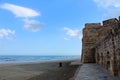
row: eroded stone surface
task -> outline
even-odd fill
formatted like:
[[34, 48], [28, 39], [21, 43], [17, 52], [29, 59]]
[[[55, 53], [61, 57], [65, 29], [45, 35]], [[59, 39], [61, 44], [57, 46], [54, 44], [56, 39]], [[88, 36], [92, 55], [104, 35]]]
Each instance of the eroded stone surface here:
[[103, 21], [103, 25], [102, 25], [99, 23], [90, 23], [85, 24], [85, 28], [83, 30], [82, 48], [82, 62], [85, 63], [96, 63], [100, 65], [105, 68], [106, 68], [107, 71], [116, 76], [120, 76], [120, 20], [119, 20], [115, 18], [114, 18], [112, 19], [111, 19]]

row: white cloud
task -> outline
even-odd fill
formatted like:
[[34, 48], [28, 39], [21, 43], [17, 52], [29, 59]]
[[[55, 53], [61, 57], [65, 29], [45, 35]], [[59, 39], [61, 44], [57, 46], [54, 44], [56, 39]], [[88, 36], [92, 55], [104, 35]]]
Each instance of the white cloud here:
[[[64, 27], [65, 32], [66, 30], [66, 35], [68, 35], [70, 37], [75, 37], [81, 39], [82, 36], [81, 31], [80, 29], [71, 29], [67, 27]], [[68, 40], [68, 38], [63, 38], [66, 40]]]
[[104, 12], [103, 16], [105, 19], [114, 18], [116, 17], [116, 19], [119, 15], [120, 17], [120, 0], [93, 0], [96, 4], [98, 6], [104, 10], [105, 10], [105, 14]]
[[[36, 32], [40, 30], [42, 28], [43, 24], [38, 21], [34, 20], [33, 19], [34, 17], [42, 15], [36, 11], [32, 9], [20, 6], [12, 4], [6, 3], [1, 5], [0, 4], [0, 8], [1, 8], [11, 11], [15, 16], [23, 19], [24, 23], [24, 29], [31, 32]], [[32, 18], [32, 21], [31, 19]]]
[[113, 7], [117, 8], [120, 7], [120, 0], [93, 0], [97, 5], [104, 8]]
[[64, 26], [64, 30], [68, 31], [66, 33], [66, 34], [72, 37], [78, 37], [80, 34], [80, 30], [77, 30], [76, 28], [76, 30], [65, 27]]
[[40, 30], [43, 26], [43, 24], [35, 20], [33, 20], [25, 19], [24, 22], [25, 22], [24, 27], [25, 30], [32, 32], [36, 32]]
[[104, 15], [105, 20], [106, 19], [113, 18], [118, 18], [116, 17], [120, 16], [120, 9], [112, 9], [108, 10]]
[[15, 31], [14, 30], [6, 29], [0, 29], [0, 39], [4, 38], [8, 39], [12, 39], [11, 38], [15, 33]]
[[70, 39], [65, 37], [64, 40], [70, 40]]
[[16, 15], [16, 17], [23, 17], [25, 18], [28, 17], [26, 18], [31, 17], [39, 16], [41, 14], [36, 11], [32, 9], [20, 6], [12, 4], [6, 3], [2, 5], [0, 7], [7, 10], [11, 11], [12, 13]]

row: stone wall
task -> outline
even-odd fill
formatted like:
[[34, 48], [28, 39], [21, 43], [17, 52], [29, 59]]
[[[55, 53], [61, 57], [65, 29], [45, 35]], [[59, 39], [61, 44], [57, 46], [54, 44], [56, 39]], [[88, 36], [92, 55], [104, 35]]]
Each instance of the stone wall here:
[[95, 62], [99, 64], [105, 68], [114, 75], [116, 76], [120, 76], [120, 21], [115, 18], [113, 19], [111, 19], [103, 21], [103, 25], [97, 24], [99, 23], [86, 24], [84, 29], [83, 30], [82, 48], [82, 58], [81, 58], [83, 63], [88, 63]]
[[95, 54], [94, 49], [95, 48], [93, 48], [97, 40], [96, 36], [97, 37], [98, 36], [97, 29], [98, 31], [101, 25], [99, 24], [101, 23], [96, 23], [88, 24], [89, 23], [85, 24], [85, 28], [83, 29], [83, 33], [82, 46], [82, 54], [83, 52], [82, 57], [82, 62], [86, 63], [90, 62], [88, 63], [93, 62], [95, 62], [94, 55], [95, 57], [94, 52]]

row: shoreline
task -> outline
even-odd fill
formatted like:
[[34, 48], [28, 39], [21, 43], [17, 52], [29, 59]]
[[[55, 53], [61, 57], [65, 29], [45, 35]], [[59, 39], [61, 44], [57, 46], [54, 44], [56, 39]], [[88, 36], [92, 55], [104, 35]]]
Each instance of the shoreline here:
[[10, 62], [0, 63], [0, 66], [6, 65], [10, 66], [8, 65], [17, 65], [26, 64], [30, 64], [43, 63], [56, 62], [66, 62], [67, 60], [67, 62], [80, 61], [80, 59], [66, 59], [62, 60], [63, 59], [59, 60], [47, 60], [35, 61], [22, 61]]
[[[70, 66], [70, 63], [73, 61], [77, 61], [75, 60], [56, 60], [58, 61], [53, 60], [55, 61], [39, 62], [34, 62], [20, 63], [4, 64], [0, 64], [0, 80], [61, 80], [67, 80], [69, 78], [72, 76], [74, 76], [75, 71], [77, 70], [78, 66]], [[59, 62], [62, 62], [62, 67], [59, 67]], [[46, 76], [50, 78], [50, 79], [47, 78], [47, 79], [46, 78]], [[61, 78], [59, 77], [63, 78], [63, 79], [58, 79]], [[64, 78], [68, 78], [66, 79], [65, 79]]]

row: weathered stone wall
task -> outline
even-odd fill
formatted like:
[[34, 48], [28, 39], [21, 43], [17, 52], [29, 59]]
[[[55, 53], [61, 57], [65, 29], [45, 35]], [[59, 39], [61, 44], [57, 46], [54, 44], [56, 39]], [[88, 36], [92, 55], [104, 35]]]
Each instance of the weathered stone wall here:
[[120, 76], [120, 21], [116, 19], [108, 19], [110, 20], [103, 21], [103, 25], [102, 26], [99, 24], [95, 24], [95, 22], [93, 26], [93, 23], [88, 25], [88, 23], [83, 30], [82, 49], [82, 62], [85, 63], [95, 62], [99, 64], [105, 68], [114, 75], [116, 76]]
[[[119, 24], [118, 20], [115, 19], [116, 23], [115, 21], [114, 25], [109, 25], [108, 28], [109, 26], [113, 28], [111, 28], [108, 30], [107, 31], [103, 39], [97, 43], [96, 42], [95, 48], [96, 52], [95, 50], [95, 55], [96, 63], [97, 63], [104, 67], [110, 72], [114, 75], [117, 76], [117, 75], [120, 76], [120, 50], [119, 52], [120, 48], [120, 25], [119, 27], [120, 23]], [[104, 24], [103, 25], [104, 27]]]
[[115, 52], [115, 74], [118, 74], [120, 77], [120, 24], [119, 27], [114, 29], [113, 32], [114, 30], [113, 34], [114, 32], [114, 38]]
[[86, 63], [90, 62], [88, 63], [93, 62], [95, 62], [94, 56], [95, 54], [94, 55], [95, 51], [94, 53], [94, 48], [93, 48], [97, 40], [96, 36], [97, 37], [98, 36], [97, 29], [98, 31], [101, 25], [99, 24], [101, 23], [96, 23], [88, 24], [89, 23], [85, 24], [85, 28], [83, 29], [83, 33], [82, 46], [82, 54], [83, 52], [82, 57], [82, 62]]

